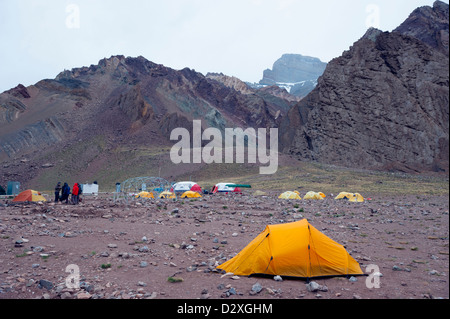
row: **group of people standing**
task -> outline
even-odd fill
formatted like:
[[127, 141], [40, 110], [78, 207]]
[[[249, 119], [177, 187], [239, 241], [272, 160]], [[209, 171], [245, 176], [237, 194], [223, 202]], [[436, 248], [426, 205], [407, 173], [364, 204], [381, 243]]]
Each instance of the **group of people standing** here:
[[65, 182], [61, 187], [61, 182], [58, 182], [56, 186], [55, 187], [55, 203], [60, 202], [58, 201], [64, 202], [64, 200], [66, 204], [69, 204], [69, 196], [71, 196], [70, 200], [72, 204], [76, 205], [79, 204], [80, 200], [80, 196], [82, 193], [82, 187], [79, 183], [75, 183], [71, 189], [69, 185]]

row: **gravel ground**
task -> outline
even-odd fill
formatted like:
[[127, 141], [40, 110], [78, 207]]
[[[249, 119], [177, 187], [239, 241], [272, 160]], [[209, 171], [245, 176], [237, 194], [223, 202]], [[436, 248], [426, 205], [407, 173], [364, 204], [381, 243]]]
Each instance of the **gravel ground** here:
[[[46, 203], [40, 204], [8, 204], [6, 200], [0, 201], [0, 299], [199, 299], [222, 300], [359, 299], [449, 299], [449, 215], [449, 202], [447, 197], [405, 196], [374, 196], [362, 204], [335, 200], [331, 193], [322, 201], [290, 201], [277, 199], [276, 195], [257, 197], [249, 195], [207, 195], [197, 200], [140, 200], [127, 205], [114, 201], [112, 194], [102, 194], [97, 197], [84, 197], [80, 205]], [[264, 229], [266, 225], [297, 221], [304, 218], [332, 239], [345, 246], [347, 250], [359, 263], [368, 276], [350, 278], [340, 277], [314, 280], [314, 285], [302, 280], [233, 276], [217, 272], [215, 267], [236, 254]], [[65, 283], [71, 275], [68, 265], [80, 272], [80, 288], [72, 288]], [[381, 276], [373, 278], [374, 270], [368, 265], [375, 265]], [[379, 287], [368, 288], [367, 283], [376, 284], [375, 278], [379, 278]]]

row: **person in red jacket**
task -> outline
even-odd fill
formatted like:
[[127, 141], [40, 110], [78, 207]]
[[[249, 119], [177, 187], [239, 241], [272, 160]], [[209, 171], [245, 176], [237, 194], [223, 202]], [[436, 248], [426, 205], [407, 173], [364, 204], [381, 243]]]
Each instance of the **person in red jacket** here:
[[79, 203], [79, 188], [78, 183], [75, 183], [72, 189], [72, 202], [75, 206], [76, 205]]

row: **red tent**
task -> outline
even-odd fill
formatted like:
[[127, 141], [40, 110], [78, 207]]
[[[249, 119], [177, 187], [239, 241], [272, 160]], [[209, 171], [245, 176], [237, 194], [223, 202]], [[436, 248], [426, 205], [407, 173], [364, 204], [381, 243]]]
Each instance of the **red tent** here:
[[201, 188], [198, 184], [194, 184], [191, 188], [190, 191], [202, 193], [202, 189]]

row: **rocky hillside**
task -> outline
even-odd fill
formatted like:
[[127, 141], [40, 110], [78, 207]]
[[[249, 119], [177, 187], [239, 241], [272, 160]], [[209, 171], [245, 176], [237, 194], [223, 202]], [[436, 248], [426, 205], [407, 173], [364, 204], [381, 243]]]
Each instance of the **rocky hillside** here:
[[448, 173], [449, 157], [449, 65], [448, 46], [449, 10], [447, 4], [437, 1], [433, 7], [422, 7], [415, 10], [407, 20], [392, 33], [371, 29], [347, 51], [329, 63], [316, 88], [304, 99], [291, 109], [281, 125], [281, 144], [284, 151], [304, 159], [352, 167], [412, 172], [433, 171]]
[[179, 71], [151, 62], [142, 57], [132, 58], [121, 56], [101, 60], [98, 64], [62, 72], [54, 79], [43, 80], [29, 87], [19, 86], [0, 95], [0, 181], [17, 180], [24, 182], [36, 178], [43, 173], [49, 176], [78, 175], [84, 180], [98, 175], [97, 170], [114, 168], [115, 172], [128, 165], [135, 168], [141, 164], [143, 171], [149, 164], [135, 156], [127, 156], [129, 150], [146, 149], [145, 154], [175, 144], [170, 140], [170, 132], [177, 127], [184, 127], [192, 131], [192, 119], [201, 119], [204, 126], [222, 129], [226, 127], [273, 127], [278, 125], [279, 118], [291, 108], [294, 102], [262, 91], [254, 90], [245, 92], [187, 68]]
[[285, 54], [275, 62], [272, 69], [265, 70], [263, 74], [263, 78], [259, 83], [260, 85], [269, 86], [276, 85], [287, 90], [291, 94], [301, 98], [305, 96], [314, 89], [317, 84], [317, 80], [323, 73], [327, 64], [321, 61], [317, 58], [305, 56], [298, 54]]

